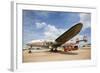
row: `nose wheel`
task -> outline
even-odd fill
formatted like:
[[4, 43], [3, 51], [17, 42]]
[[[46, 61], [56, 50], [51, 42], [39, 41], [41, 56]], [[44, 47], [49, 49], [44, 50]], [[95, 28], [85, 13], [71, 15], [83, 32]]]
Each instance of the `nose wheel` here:
[[30, 49], [28, 53], [32, 53], [32, 51]]

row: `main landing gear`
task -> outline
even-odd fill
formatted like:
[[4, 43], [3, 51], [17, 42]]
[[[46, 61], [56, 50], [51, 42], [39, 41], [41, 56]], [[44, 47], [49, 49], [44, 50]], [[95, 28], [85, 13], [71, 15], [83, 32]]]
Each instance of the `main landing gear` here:
[[52, 52], [58, 52], [57, 48], [53, 48], [49, 51]]

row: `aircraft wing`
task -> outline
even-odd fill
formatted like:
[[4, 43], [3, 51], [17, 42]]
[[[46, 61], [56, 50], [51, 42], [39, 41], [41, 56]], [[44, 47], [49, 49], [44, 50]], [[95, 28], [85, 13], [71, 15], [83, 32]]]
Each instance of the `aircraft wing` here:
[[59, 45], [61, 45], [73, 38], [73, 37], [79, 33], [82, 28], [83, 24], [81, 23], [79, 23], [73, 26], [67, 31], [65, 32], [55, 40]]

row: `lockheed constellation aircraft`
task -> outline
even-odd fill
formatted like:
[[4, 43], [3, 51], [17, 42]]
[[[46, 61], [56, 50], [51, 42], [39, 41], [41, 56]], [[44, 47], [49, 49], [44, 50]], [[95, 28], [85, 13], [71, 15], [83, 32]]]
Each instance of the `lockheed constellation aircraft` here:
[[[32, 47], [36, 46], [38, 50], [39, 49], [42, 47], [45, 47], [50, 49], [51, 52], [56, 52], [59, 50], [57, 48], [61, 46], [71, 39], [78, 34], [81, 30], [83, 26], [83, 24], [81, 23], [77, 23], [76, 25], [72, 26], [69, 30], [64, 32], [64, 33], [54, 40], [33, 40], [33, 41], [26, 44], [28, 46], [30, 46], [29, 51], [29, 53], [31, 53]], [[69, 51], [74, 50], [78, 50], [78, 46], [75, 45], [70, 48], [72, 49], [66, 49]], [[65, 46], [62, 47], [65, 48]], [[52, 36], [52, 35], [51, 34], [51, 36]]]

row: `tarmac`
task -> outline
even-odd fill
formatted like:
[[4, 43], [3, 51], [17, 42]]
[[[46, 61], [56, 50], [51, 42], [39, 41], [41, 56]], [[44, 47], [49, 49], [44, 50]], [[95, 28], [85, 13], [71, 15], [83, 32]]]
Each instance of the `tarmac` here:
[[77, 60], [87, 60], [91, 59], [91, 48], [82, 48], [76, 51], [73, 51], [65, 52], [62, 50], [58, 52], [54, 53], [56, 52], [50, 52], [49, 49], [37, 50], [32, 50], [32, 53], [28, 53], [28, 50], [23, 50], [22, 54], [23, 58], [23, 60], [22, 58], [23, 63], [36, 62], [41, 62], [54, 61], [64, 61]]

